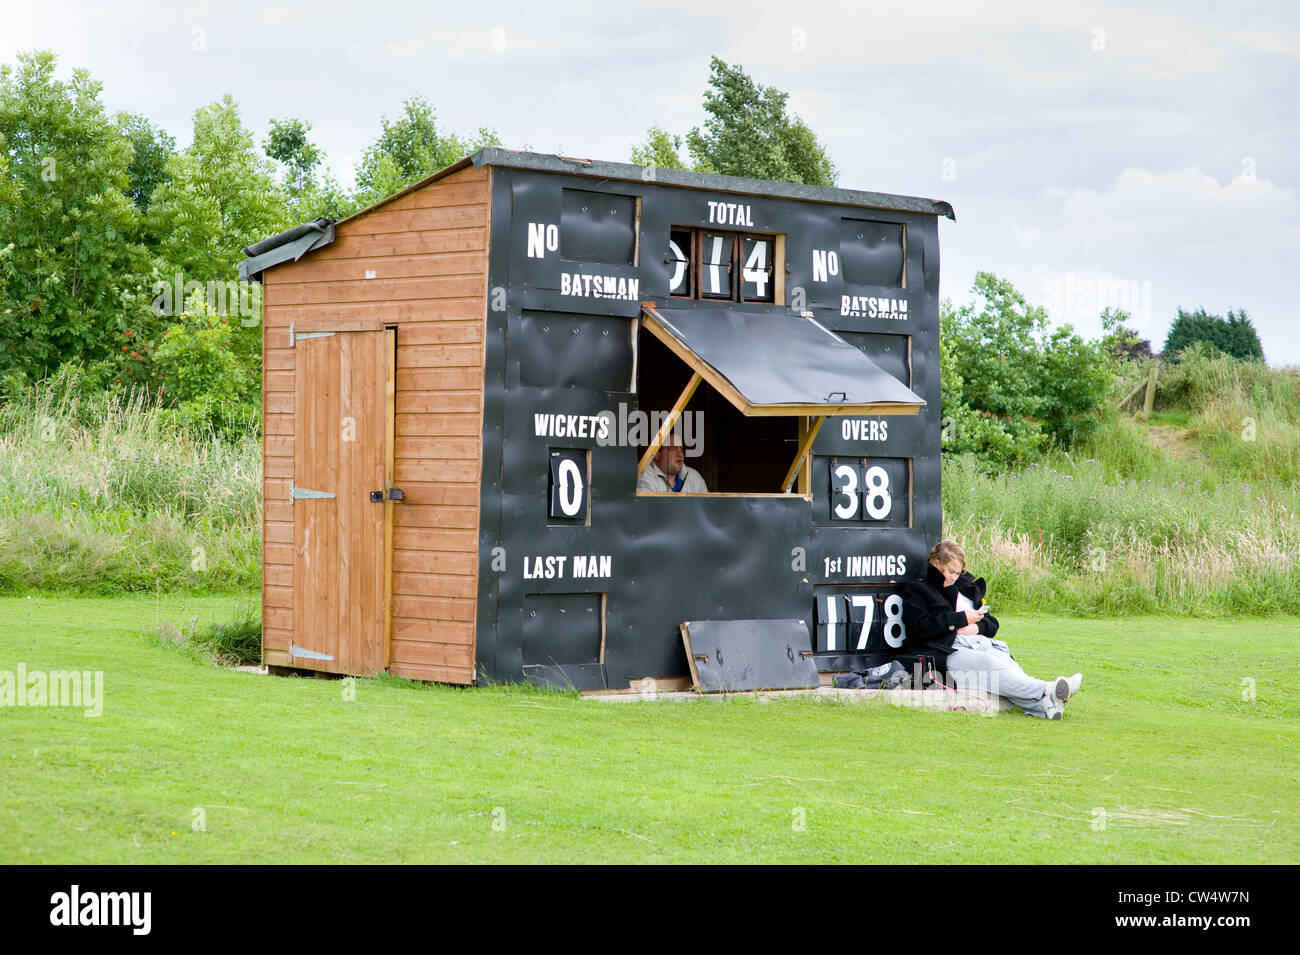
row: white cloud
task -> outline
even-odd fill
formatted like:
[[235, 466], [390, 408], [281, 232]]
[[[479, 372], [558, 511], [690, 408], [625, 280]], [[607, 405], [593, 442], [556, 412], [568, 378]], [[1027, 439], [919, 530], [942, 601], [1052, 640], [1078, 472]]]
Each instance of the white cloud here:
[[1182, 3], [1163, 9], [1136, 9], [1128, 2], [1045, 3], [1040, 0], [1005, 0], [995, 3], [972, 3], [967, 0], [934, 0], [921, 4], [900, 4], [891, 0], [790, 3], [786, 0], [748, 0], [739, 16], [734, 0], [672, 0], [665, 5], [693, 15], [710, 15], [729, 26], [721, 56], [750, 65], [784, 66], [796, 73], [821, 69], [841, 75], [858, 70], [905, 69], [954, 71], [977, 67], [989, 84], [1039, 94], [1125, 79], [1183, 79], [1223, 74], [1236, 53], [1300, 54], [1300, 39], [1293, 23], [1286, 23], [1286, 6], [1277, 7], [1281, 16], [1253, 10], [1260, 23], [1238, 25], [1228, 19], [1241, 13], [1190, 10]]
[[1012, 226], [1018, 250], [1043, 255], [1080, 252], [1121, 254], [1145, 261], [1176, 252], [1185, 256], [1193, 251], [1231, 261], [1270, 254], [1269, 244], [1300, 238], [1295, 192], [1265, 179], [1249, 179], [1241, 174], [1224, 185], [1194, 167], [1158, 174], [1142, 168], [1124, 168], [1111, 188], [1103, 190], [1084, 188], [1044, 194], [1037, 221]]
[[1070, 322], [1089, 337], [1101, 332], [1097, 315], [1107, 304], [1131, 312], [1134, 325], [1159, 348], [1178, 308], [1202, 307], [1221, 315], [1231, 308], [1246, 308], [1259, 333], [1271, 363], [1300, 364], [1300, 345], [1293, 331], [1295, 308], [1288, 288], [1300, 242], [1300, 221], [1296, 191], [1265, 179], [1239, 175], [1224, 184], [1194, 167], [1158, 173], [1142, 168], [1125, 168], [1108, 188], [1045, 189], [1035, 198], [1004, 207], [999, 221], [997, 202], [979, 202], [971, 236], [961, 236], [961, 226], [947, 231], [946, 243], [962, 247], [958, 259], [967, 259], [966, 245], [1006, 229], [1007, 241], [981, 246], [981, 267], [1009, 277], [1031, 302], [1047, 306], [1055, 322]]

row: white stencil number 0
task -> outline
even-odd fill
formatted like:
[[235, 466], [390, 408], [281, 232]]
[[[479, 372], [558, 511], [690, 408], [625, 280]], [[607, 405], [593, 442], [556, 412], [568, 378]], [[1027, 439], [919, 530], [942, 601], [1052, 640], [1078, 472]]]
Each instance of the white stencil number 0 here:
[[583, 479], [579, 468], [573, 460], [567, 459], [561, 461], [558, 468], [559, 485], [559, 502], [562, 513], [567, 517], [574, 517], [579, 513], [583, 497]]

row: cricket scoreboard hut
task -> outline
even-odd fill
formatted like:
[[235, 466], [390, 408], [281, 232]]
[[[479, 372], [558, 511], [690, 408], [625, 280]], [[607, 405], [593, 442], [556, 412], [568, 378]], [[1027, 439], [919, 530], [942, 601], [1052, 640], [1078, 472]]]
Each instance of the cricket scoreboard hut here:
[[[688, 674], [679, 626], [685, 621], [801, 621], [807, 644], [791, 648], [826, 672], [860, 667], [902, 642], [900, 582], [924, 575], [927, 550], [940, 535], [939, 216], [953, 217], [947, 202], [486, 149], [341, 222], [322, 218], [250, 246], [240, 274], [264, 285], [264, 662], [273, 667], [457, 682], [532, 680], [588, 690]], [[637, 493], [638, 475], [672, 425], [709, 494]]]

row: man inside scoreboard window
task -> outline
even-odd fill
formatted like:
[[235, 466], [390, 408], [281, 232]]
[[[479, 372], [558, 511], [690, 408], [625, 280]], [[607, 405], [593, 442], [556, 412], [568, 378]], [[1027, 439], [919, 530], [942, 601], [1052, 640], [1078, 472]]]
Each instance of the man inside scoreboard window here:
[[640, 474], [637, 485], [637, 492], [667, 492], [697, 494], [708, 493], [707, 485], [698, 471], [686, 465], [684, 461], [685, 453], [680, 437], [674, 432], [667, 437], [656, 454]]

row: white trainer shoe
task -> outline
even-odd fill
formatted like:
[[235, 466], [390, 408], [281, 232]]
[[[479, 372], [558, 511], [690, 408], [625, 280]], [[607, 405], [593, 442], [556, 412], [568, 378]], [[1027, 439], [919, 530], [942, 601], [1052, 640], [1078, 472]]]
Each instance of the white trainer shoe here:
[[1080, 690], [1082, 679], [1082, 673], [1077, 673], [1067, 678], [1063, 676], [1058, 677], [1049, 689], [1063, 703], [1077, 694]]
[[1072, 696], [1070, 682], [1066, 677], [1062, 676], [1057, 678], [1048, 685], [1048, 695], [1063, 704]]
[[1047, 719], [1058, 720], [1062, 719], [1064, 708], [1064, 701], [1057, 696], [1054, 685], [1050, 684], [1044, 694], [1043, 702], [1044, 714]]

